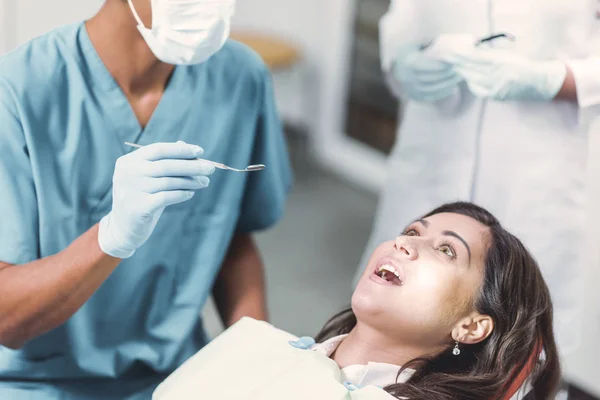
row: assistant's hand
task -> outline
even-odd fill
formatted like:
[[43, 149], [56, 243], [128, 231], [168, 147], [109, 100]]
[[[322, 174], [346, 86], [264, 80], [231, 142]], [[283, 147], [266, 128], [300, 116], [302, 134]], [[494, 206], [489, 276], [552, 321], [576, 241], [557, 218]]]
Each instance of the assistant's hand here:
[[472, 48], [456, 52], [446, 58], [446, 61], [452, 63], [457, 73], [463, 77], [472, 93], [480, 97], [501, 101], [519, 100], [542, 101], [550, 101], [554, 99], [562, 87], [567, 75], [567, 68], [565, 64], [559, 61], [539, 61], [529, 59], [514, 52], [502, 49], [472, 47]]
[[452, 65], [437, 58], [432, 56], [415, 45], [404, 47], [399, 53], [393, 71], [395, 79], [401, 84], [404, 91], [411, 100], [422, 102], [433, 102], [444, 99], [452, 94], [462, 80], [461, 76], [457, 74]]
[[117, 258], [128, 258], [141, 246], [145, 243], [153, 231], [164, 209], [168, 206], [189, 200], [197, 190], [208, 187], [210, 175], [214, 172], [214, 166], [196, 159], [204, 152], [202, 148], [182, 142], [175, 143], [159, 143], [148, 145], [121, 157], [117, 160], [113, 177], [113, 197], [112, 210], [100, 222], [98, 237], [99, 245], [103, 252]]
[[476, 40], [471, 34], [443, 34], [438, 36], [426, 46], [407, 45], [400, 49], [394, 69], [395, 79], [399, 81], [410, 99], [422, 102], [433, 102], [441, 100], [453, 94], [459, 85], [464, 79], [456, 70], [452, 56], [463, 53], [465, 49], [473, 48]]

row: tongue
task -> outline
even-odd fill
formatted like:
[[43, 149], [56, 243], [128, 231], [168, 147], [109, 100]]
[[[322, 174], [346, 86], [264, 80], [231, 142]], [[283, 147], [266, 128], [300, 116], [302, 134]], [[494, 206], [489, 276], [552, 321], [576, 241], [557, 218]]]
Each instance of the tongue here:
[[397, 276], [394, 274], [388, 271], [383, 271], [382, 276], [386, 281], [396, 284], [400, 284], [400, 282]]
[[396, 278], [396, 276], [392, 273], [388, 271], [383, 271], [383, 277], [386, 281], [393, 282]]

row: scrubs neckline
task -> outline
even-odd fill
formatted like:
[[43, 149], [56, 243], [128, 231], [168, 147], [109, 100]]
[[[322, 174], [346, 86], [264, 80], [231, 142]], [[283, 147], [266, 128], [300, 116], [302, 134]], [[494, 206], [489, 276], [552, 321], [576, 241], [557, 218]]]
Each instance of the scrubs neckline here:
[[[189, 69], [184, 66], [175, 66], [159, 102], [152, 114], [145, 127], [140, 124], [127, 97], [98, 54], [89, 36], [85, 22], [82, 22], [79, 27], [78, 39], [85, 67], [89, 68], [90, 78], [90, 85], [99, 88], [102, 92], [103, 101], [108, 101], [107, 107], [110, 112], [108, 117], [113, 125], [124, 151], [132, 151], [124, 145], [125, 141], [136, 143], [143, 137], [152, 136], [152, 131], [171, 126], [175, 120], [184, 118], [191, 102], [189, 101], [194, 92], [193, 85], [186, 84], [185, 80], [189, 77]], [[171, 102], [176, 102], [178, 107], [172, 108], [177, 112], [169, 115], [162, 110]], [[149, 144], [153, 140], [149, 138]], [[178, 140], [174, 136], [174, 141]]]

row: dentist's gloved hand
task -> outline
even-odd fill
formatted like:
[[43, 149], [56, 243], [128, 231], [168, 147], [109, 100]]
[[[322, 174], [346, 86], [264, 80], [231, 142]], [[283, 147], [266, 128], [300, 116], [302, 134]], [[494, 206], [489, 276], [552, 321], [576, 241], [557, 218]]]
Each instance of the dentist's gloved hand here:
[[565, 64], [559, 61], [539, 61], [531, 60], [511, 51], [500, 49], [474, 47], [465, 51], [459, 51], [445, 59], [454, 65], [456, 71], [463, 77], [472, 93], [480, 97], [503, 101], [515, 100], [548, 101], [553, 100], [562, 87], [567, 73], [567, 68]]
[[175, 143], [159, 143], [148, 145], [123, 156], [117, 160], [113, 177], [113, 197], [112, 210], [100, 221], [98, 237], [99, 245], [103, 252], [117, 258], [130, 258], [138, 248], [144, 244], [153, 231], [164, 209], [168, 206], [189, 200], [198, 189], [206, 188], [209, 184], [209, 177], [214, 171], [214, 166], [195, 159], [203, 153], [203, 148], [182, 142]]
[[399, 51], [393, 71], [395, 79], [401, 84], [404, 91], [411, 100], [422, 102], [433, 102], [441, 100], [453, 94], [459, 83], [463, 80], [461, 76], [455, 72], [452, 64], [443, 61], [435, 53], [430, 53], [427, 49], [423, 50], [417, 45], [407, 45]]

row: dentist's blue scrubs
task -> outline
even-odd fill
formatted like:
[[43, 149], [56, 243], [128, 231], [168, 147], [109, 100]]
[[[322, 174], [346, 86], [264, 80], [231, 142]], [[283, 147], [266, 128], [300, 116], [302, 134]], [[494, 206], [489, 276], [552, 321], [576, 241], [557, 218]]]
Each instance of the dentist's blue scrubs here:
[[150, 399], [155, 385], [208, 342], [200, 316], [234, 233], [250, 232], [270, 227], [281, 217], [292, 178], [287, 151], [267, 69], [257, 55], [239, 43], [231, 42], [204, 64], [176, 68], [161, 101], [147, 126], [142, 130], [126, 98], [95, 51], [83, 23], [62, 28], [40, 37], [0, 59], [0, 261], [18, 265], [60, 252], [111, 210], [111, 182], [116, 159], [131, 150], [123, 144], [127, 141], [145, 144], [182, 140], [203, 146], [206, 158], [239, 167], [259, 163], [266, 164], [266, 171], [244, 174], [216, 170], [209, 188], [199, 191], [192, 200], [166, 209], [149, 241], [119, 267], [84, 306], [63, 325], [28, 343], [18, 351], [0, 346], [0, 400]]

